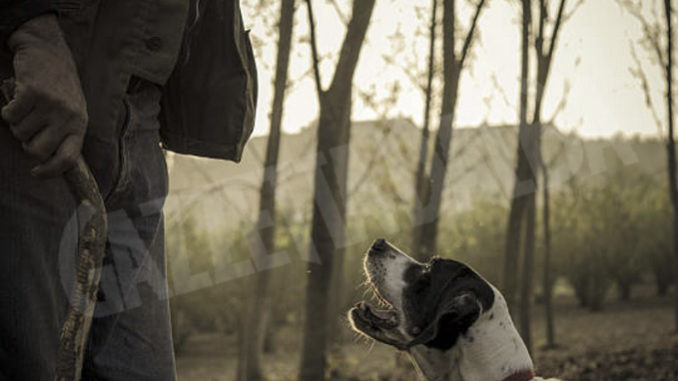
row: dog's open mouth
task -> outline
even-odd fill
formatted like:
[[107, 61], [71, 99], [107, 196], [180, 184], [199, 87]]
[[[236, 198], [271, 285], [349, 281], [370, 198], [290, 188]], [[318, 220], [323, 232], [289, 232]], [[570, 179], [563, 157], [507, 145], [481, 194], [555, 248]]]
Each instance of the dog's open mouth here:
[[403, 344], [408, 341], [400, 332], [400, 321], [401, 317], [397, 310], [389, 305], [385, 308], [381, 309], [376, 308], [366, 302], [362, 301], [352, 308], [349, 313], [349, 319], [354, 330], [370, 338], [383, 343], [394, 346], [400, 349], [404, 349]]
[[398, 327], [399, 323], [399, 317], [397, 312], [394, 308], [378, 309], [364, 301], [360, 301], [350, 312], [351, 319], [355, 327], [364, 333], [370, 334], [376, 330], [388, 330]]

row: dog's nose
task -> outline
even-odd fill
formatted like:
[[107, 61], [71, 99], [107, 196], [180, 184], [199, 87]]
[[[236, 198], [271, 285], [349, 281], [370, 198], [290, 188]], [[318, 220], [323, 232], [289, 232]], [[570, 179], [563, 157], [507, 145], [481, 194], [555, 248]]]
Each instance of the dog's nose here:
[[385, 240], [380, 238], [380, 239], [375, 240], [371, 248], [371, 252], [379, 253], [387, 249], [388, 245], [386, 241]]

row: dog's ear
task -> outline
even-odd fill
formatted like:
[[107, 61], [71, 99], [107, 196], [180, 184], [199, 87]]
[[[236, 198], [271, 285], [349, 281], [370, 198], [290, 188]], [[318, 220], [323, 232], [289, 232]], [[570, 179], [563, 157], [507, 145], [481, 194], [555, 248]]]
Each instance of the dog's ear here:
[[445, 351], [453, 347], [461, 335], [465, 334], [476, 321], [482, 312], [490, 309], [494, 300], [494, 292], [488, 283], [467, 266], [457, 261], [446, 259], [435, 259], [431, 261], [429, 274], [431, 282], [427, 293], [416, 293], [408, 294], [408, 299], [418, 300], [411, 314], [409, 332], [414, 338], [410, 346], [423, 344], [429, 347]]
[[460, 335], [466, 333], [469, 328], [477, 319], [481, 312], [481, 306], [475, 295], [470, 292], [462, 292], [461, 294], [445, 296], [438, 306], [435, 316], [421, 334], [416, 339], [417, 343], [425, 344], [426, 346], [444, 351], [448, 350], [455, 345]]

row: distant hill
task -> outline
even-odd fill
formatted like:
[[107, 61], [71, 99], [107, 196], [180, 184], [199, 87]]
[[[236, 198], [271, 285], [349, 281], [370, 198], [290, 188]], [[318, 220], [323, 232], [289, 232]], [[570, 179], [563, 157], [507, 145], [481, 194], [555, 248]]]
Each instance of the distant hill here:
[[[234, 227], [250, 222], [255, 218], [258, 201], [258, 191], [262, 178], [262, 165], [267, 136], [252, 138], [247, 146], [242, 162], [238, 164], [223, 161], [203, 159], [180, 155], [170, 155], [168, 162], [170, 169], [170, 194], [166, 210], [169, 222], [190, 212], [200, 217], [199, 222], [207, 230]], [[397, 120], [354, 122], [351, 133], [349, 176], [349, 216], [359, 215], [367, 208], [392, 209], [396, 206], [410, 208], [413, 196], [413, 181], [421, 135], [421, 130], [408, 120]], [[517, 126], [481, 126], [473, 128], [457, 128], [454, 132], [452, 144], [453, 153], [446, 181], [448, 185], [444, 193], [443, 214], [465, 208], [477, 197], [496, 196], [507, 200], [513, 189]], [[585, 139], [573, 134], [563, 134], [553, 127], [547, 127], [544, 138], [545, 160], [549, 163], [551, 183], [556, 190], [574, 176], [582, 184], [594, 184], [619, 166], [631, 166], [636, 170], [652, 175], [664, 176], [665, 156], [663, 145], [659, 141], [637, 138]], [[316, 128], [307, 128], [295, 134], [282, 134], [278, 195], [279, 207], [291, 212], [295, 219], [307, 219], [311, 209], [312, 189], [315, 162]]]

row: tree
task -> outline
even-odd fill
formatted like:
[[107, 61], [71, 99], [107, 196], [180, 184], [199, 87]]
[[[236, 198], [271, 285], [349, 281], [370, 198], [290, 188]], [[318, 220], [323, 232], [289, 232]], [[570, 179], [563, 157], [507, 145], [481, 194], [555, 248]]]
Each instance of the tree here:
[[438, 0], [432, 0], [431, 15], [429, 33], [429, 50], [426, 87], [424, 91], [425, 100], [424, 111], [424, 119], [418, 159], [416, 168], [413, 210], [412, 214], [415, 218], [412, 230], [412, 252], [414, 253], [418, 250], [415, 245], [419, 243], [421, 232], [421, 203], [424, 199], [427, 187], [425, 182], [426, 174], [426, 165], [429, 154], [430, 124], [430, 117], [432, 94], [433, 81], [435, 68], [435, 49]]
[[459, 90], [460, 78], [468, 58], [476, 33], [476, 29], [480, 14], [484, 8], [485, 0], [479, 0], [475, 7], [468, 32], [466, 33], [460, 52], [456, 47], [458, 27], [456, 17], [456, 0], [443, 0], [443, 91], [439, 125], [436, 137], [430, 172], [422, 176], [422, 199], [414, 201], [420, 205], [414, 212], [414, 227], [418, 229], [413, 246], [413, 254], [422, 261], [431, 257], [435, 251], [438, 232], [438, 224], [444, 186], [453, 134], [453, 125]]
[[640, 213], [640, 223], [644, 231], [640, 235], [639, 248], [641, 252], [639, 256], [647, 261], [647, 265], [653, 275], [656, 287], [657, 295], [663, 297], [668, 295], [668, 290], [673, 278], [673, 255], [671, 247], [672, 235], [672, 210], [668, 196], [665, 191], [666, 185], [666, 178], [660, 184], [652, 183], [652, 189], [649, 195], [645, 195]]
[[318, 127], [316, 165], [314, 177], [314, 198], [308, 276], [302, 357], [299, 374], [299, 381], [317, 381], [325, 379], [328, 317], [328, 301], [333, 261], [333, 257], [343, 251], [345, 238], [346, 186], [348, 167], [348, 145], [350, 141], [350, 124], [353, 77], [376, 0], [353, 0], [351, 20], [347, 23], [347, 31], [340, 52], [333, 79], [326, 90], [322, 88], [311, 0], [306, 0], [310, 30], [310, 42], [313, 61], [313, 71], [320, 108]]
[[564, 14], [566, 0], [559, 0], [555, 21], [549, 38], [546, 31], [549, 20], [549, 1], [539, 0], [538, 23], [535, 38], [533, 39], [536, 58], [536, 74], [532, 120], [528, 121], [530, 75], [529, 71], [530, 45], [532, 29], [532, 0], [522, 0], [521, 67], [518, 144], [517, 149], [517, 166], [507, 228], [503, 284], [505, 296], [510, 307], [515, 307], [515, 300], [518, 283], [518, 266], [521, 243], [521, 235], [524, 234], [523, 257], [520, 292], [519, 325], [521, 333], [528, 349], [532, 349], [530, 321], [532, 301], [535, 242], [537, 176], [540, 164], [540, 160], [543, 100], [559, 32], [563, 22], [568, 16]]
[[[566, 150], [566, 146], [565, 141], [561, 141], [560, 146], [548, 161], [545, 158], [545, 150], [544, 143], [541, 144], [541, 150], [539, 159], [542, 178], [542, 222], [543, 232], [542, 236], [543, 242], [542, 284], [545, 318], [546, 348], [551, 349], [556, 348], [555, 331], [555, 317], [553, 305], [553, 287], [555, 282], [552, 265], [553, 253], [552, 249], [551, 206], [551, 199], [549, 171], [557, 161], [562, 160]], [[552, 117], [550, 122], [545, 123], [552, 125], [558, 112], [566, 106], [569, 93], [569, 84], [566, 80], [563, 96]], [[542, 128], [540, 134], [543, 143], [546, 129]], [[558, 132], [555, 128], [551, 130]]]
[[[657, 2], [645, 2], [629, 0], [619, 0], [623, 7], [640, 22], [643, 31], [643, 35], [640, 41], [641, 45], [650, 52], [652, 59], [661, 69], [665, 84], [665, 92], [664, 97], [666, 112], [667, 133], [666, 138], [668, 191], [671, 202], [673, 218], [672, 229], [674, 264], [674, 277], [678, 276], [678, 187], [675, 139], [674, 134], [675, 123], [673, 91], [674, 84], [673, 71], [674, 36], [673, 29], [673, 17], [676, 12], [671, 0], [663, 0], [664, 21], [660, 19], [659, 14], [653, 11], [651, 17], [643, 13], [643, 5], [650, 4], [654, 6]], [[657, 123], [661, 124], [653, 105], [651, 92], [645, 71], [636, 57], [637, 68], [631, 72], [640, 80], [646, 99], [646, 103], [653, 113]], [[678, 331], [678, 289], [675, 293], [675, 330]]]
[[256, 266], [258, 271], [252, 282], [252, 293], [249, 298], [242, 323], [237, 377], [238, 381], [249, 381], [264, 380], [261, 363], [265, 335], [270, 313], [270, 297], [269, 293], [272, 262], [272, 256], [275, 250], [275, 237], [277, 168], [279, 152], [282, 118], [291, 46], [295, 0], [282, 0], [280, 8], [279, 36], [270, 131], [267, 143], [264, 171], [260, 193], [259, 213], [255, 230], [253, 244]]
[[[668, 166], [667, 164], [669, 183], [669, 193], [673, 208], [673, 246], [675, 258], [674, 263], [674, 276], [678, 276], [678, 183], [676, 169], [676, 152], [674, 136], [674, 126], [673, 81], [673, 51], [674, 47], [672, 17], [674, 10], [670, 0], [664, 0], [664, 6], [666, 22], [666, 34], [667, 38], [666, 49], [666, 97], [668, 125], [667, 154]], [[675, 292], [675, 330], [678, 331], [678, 288]]]
[[[529, 40], [532, 8], [530, 0], [522, 0], [521, 68], [519, 116], [518, 161], [515, 176], [515, 180], [508, 221], [506, 239], [506, 252], [503, 282], [505, 298], [510, 308], [515, 307], [515, 301], [517, 285], [517, 278], [521, 230], [527, 205], [533, 197], [530, 197], [530, 192], [519, 188], [519, 183], [524, 188], [526, 181], [531, 188], [532, 195], [536, 186], [536, 180], [529, 163], [528, 154], [534, 154], [533, 142], [530, 138], [530, 129], [527, 121], [529, 66]], [[528, 338], [526, 343], [530, 349]], [[528, 236], [525, 241], [530, 241]]]
[[543, 286], [546, 327], [546, 348], [555, 348], [555, 330], [553, 304], [552, 299], [553, 291], [552, 293], [553, 283], [551, 269], [552, 248], [551, 239], [551, 228], [550, 221], [551, 217], [550, 210], [549, 174], [547, 164], [542, 160], [541, 166], [542, 172], [543, 184], [542, 188], [543, 194], [542, 218], [543, 232], [544, 258], [543, 267]]

